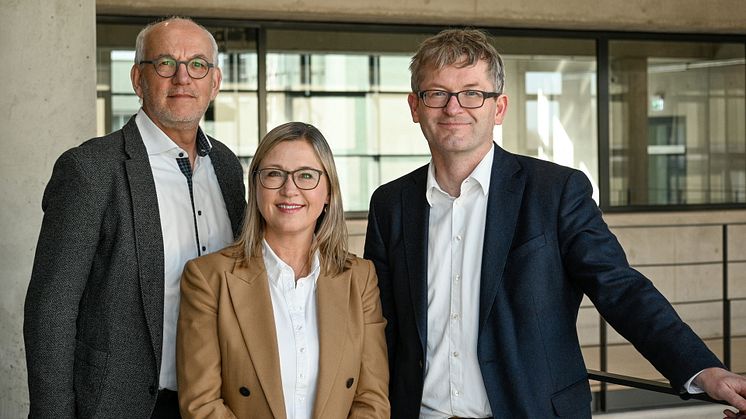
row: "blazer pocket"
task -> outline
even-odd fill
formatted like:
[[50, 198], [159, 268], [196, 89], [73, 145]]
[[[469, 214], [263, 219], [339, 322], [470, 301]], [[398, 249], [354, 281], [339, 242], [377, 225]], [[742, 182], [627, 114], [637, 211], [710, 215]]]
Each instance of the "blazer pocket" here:
[[531, 238], [515, 247], [511, 250], [509, 254], [511, 258], [516, 258], [530, 253], [540, 248], [545, 246], [547, 242], [545, 233], [542, 233], [539, 235]]
[[77, 416], [80, 418], [90, 418], [95, 416], [95, 412], [100, 399], [101, 388], [105, 377], [106, 368], [108, 360], [108, 353], [97, 350], [80, 341], [76, 340], [73, 379]]
[[590, 411], [591, 394], [588, 380], [585, 378], [553, 394], [551, 399], [554, 410], [557, 416], [562, 417], [567, 416], [578, 417], [578, 411]]

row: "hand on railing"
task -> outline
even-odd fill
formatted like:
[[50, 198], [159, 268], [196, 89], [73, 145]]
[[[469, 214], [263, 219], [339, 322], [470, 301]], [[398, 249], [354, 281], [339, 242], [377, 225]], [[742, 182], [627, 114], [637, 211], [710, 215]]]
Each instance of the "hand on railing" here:
[[738, 409], [741, 413], [734, 412], [730, 410], [724, 410], [725, 418], [746, 418], [746, 377], [744, 377], [721, 368], [709, 368], [704, 370], [694, 379], [694, 383], [703, 390], [711, 397], [717, 400], [722, 400], [734, 407]]

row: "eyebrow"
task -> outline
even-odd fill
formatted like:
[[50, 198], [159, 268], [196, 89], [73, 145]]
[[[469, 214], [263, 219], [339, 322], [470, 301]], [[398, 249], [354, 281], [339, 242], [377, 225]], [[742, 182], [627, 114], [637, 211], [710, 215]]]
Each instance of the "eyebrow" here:
[[[476, 90], [481, 89], [481, 88], [478, 83], [469, 83], [460, 87], [458, 91], [469, 90]], [[445, 86], [437, 84], [435, 87], [430, 87], [422, 89], [420, 90], [440, 90], [449, 91], [449, 90], [445, 88]]]
[[300, 170], [308, 169], [317, 170], [323, 172], [325, 171], [321, 168], [317, 168], [309, 166], [302, 166], [292, 170], [287, 169], [281, 166], [275, 165], [270, 165], [265, 167], [257, 169], [258, 170], [273, 169], [278, 169], [290, 172]]

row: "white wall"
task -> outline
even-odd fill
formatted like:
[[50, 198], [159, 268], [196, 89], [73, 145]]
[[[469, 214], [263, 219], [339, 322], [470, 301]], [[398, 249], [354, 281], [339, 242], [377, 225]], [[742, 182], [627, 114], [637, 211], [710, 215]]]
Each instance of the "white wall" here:
[[0, 0], [0, 56], [3, 60], [0, 87], [0, 127], [2, 131], [0, 155], [0, 269], [0, 380], [0, 418], [20, 418], [28, 415], [28, 400], [24, 349], [22, 336], [23, 306], [42, 215], [40, 203], [44, 187], [49, 178], [54, 161], [64, 150], [80, 143], [95, 134], [95, 0]]

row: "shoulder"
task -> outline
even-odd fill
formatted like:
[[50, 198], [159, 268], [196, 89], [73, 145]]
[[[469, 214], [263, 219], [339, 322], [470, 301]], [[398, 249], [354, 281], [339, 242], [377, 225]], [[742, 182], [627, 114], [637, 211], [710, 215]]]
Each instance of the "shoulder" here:
[[352, 280], [359, 283], [364, 286], [368, 282], [370, 281], [371, 276], [375, 277], [375, 269], [373, 263], [369, 260], [358, 257], [352, 254], [348, 259], [347, 271], [350, 275]]
[[67, 150], [60, 156], [59, 161], [73, 160], [83, 164], [91, 164], [94, 162], [101, 162], [119, 158], [123, 155], [124, 147], [124, 138], [121, 130], [117, 130], [107, 135], [90, 139], [73, 148]]
[[91, 139], [62, 153], [55, 162], [50, 180], [47, 186], [47, 190], [51, 186], [55, 188], [63, 187], [63, 189], [81, 187], [86, 188], [90, 191], [100, 190], [109, 186], [113, 178], [121, 178], [125, 176], [123, 168], [126, 157], [123, 145], [124, 141], [121, 131], [116, 131], [108, 135]]
[[590, 186], [590, 182], [585, 174], [579, 170], [552, 162], [532, 157], [505, 152], [515, 160], [520, 168], [516, 175], [525, 177], [528, 187], [545, 190], [550, 189], [557, 189], [562, 190], [569, 184], [577, 186]]

